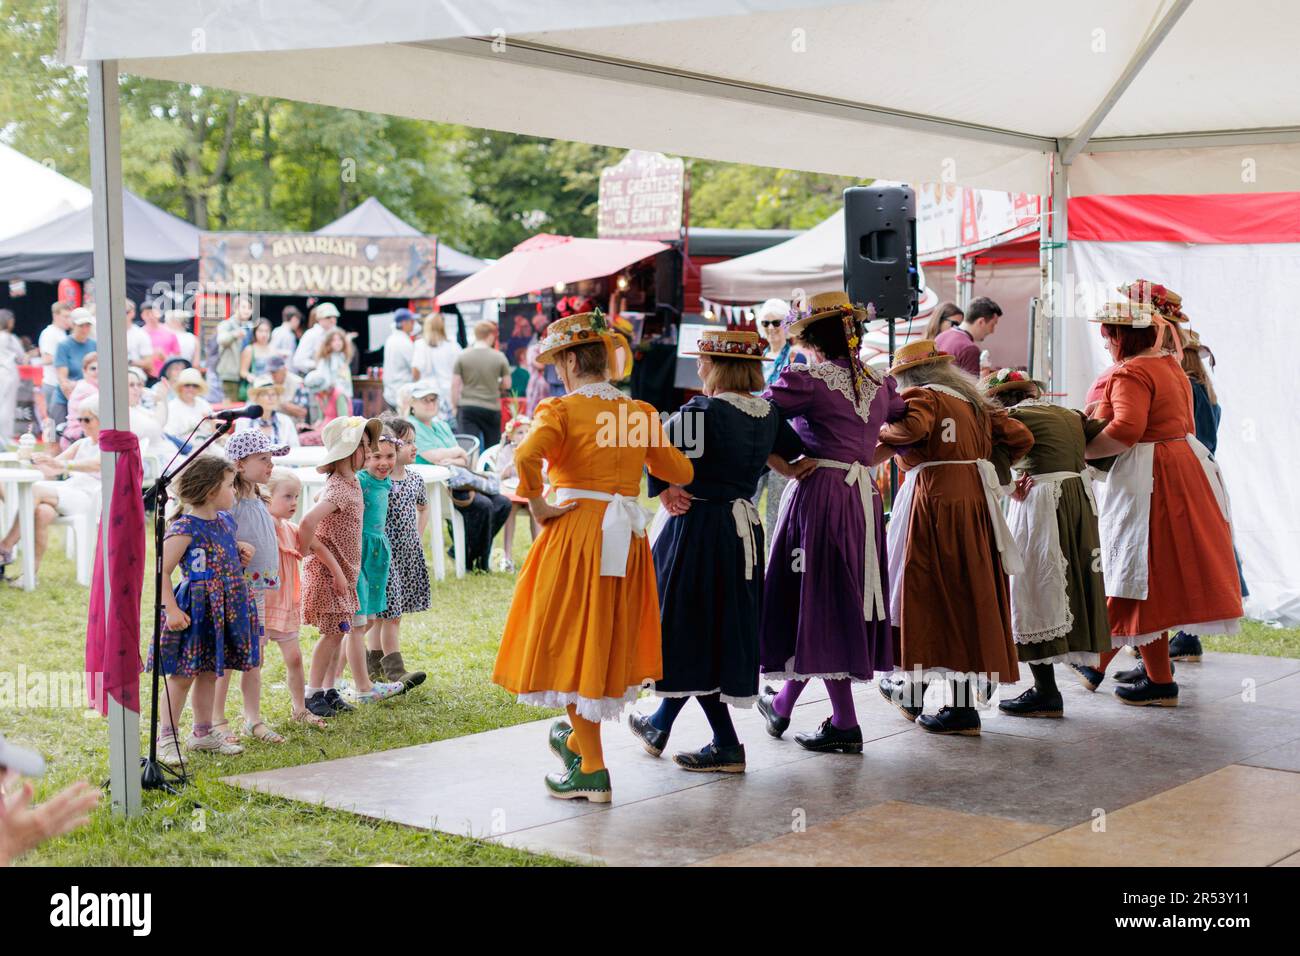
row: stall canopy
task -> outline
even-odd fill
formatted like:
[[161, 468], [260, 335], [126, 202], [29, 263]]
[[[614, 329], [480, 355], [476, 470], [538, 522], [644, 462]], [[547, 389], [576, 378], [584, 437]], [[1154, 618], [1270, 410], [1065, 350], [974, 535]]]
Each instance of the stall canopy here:
[[4, 144], [0, 146], [0, 239], [20, 234], [73, 211], [89, 208], [93, 195], [89, 189]]
[[[315, 231], [319, 235], [378, 237], [395, 237], [424, 235], [416, 227], [404, 221], [374, 197], [370, 197], [356, 207], [336, 220]], [[455, 249], [440, 240], [436, 252], [437, 292], [441, 293], [483, 268], [487, 262]]]
[[[520, 133], [844, 175], [946, 181], [1016, 192], [1044, 192], [1044, 153], [1062, 152], [1074, 193], [1258, 192], [1300, 189], [1300, 128], [1296, 124], [1295, 50], [1300, 46], [1300, 9], [1286, 0], [1097, 0], [1072, 4], [1022, 0], [878, 0], [853, 4], [812, 0], [670, 0], [636, 4], [615, 0], [446, 0], [373, 0], [363, 6], [308, 0], [283, 8], [247, 0], [65, 0], [65, 57], [116, 61], [119, 70], [142, 76]], [[972, 55], [998, 68], [971, 70]], [[460, 95], [430, 96], [429, 90], [457, 90]]]
[[845, 242], [844, 212], [840, 210], [816, 226], [786, 241], [763, 250], [723, 262], [702, 266], [701, 298], [713, 302], [755, 303], [771, 298], [791, 299], [796, 289], [802, 289], [810, 294], [831, 289], [842, 289]]
[[[158, 282], [173, 283], [179, 274], [188, 282], [197, 280], [200, 230], [124, 189], [122, 210], [127, 286], [134, 291], [146, 289]], [[62, 278], [85, 279], [93, 275], [92, 209], [88, 206], [70, 212], [25, 232], [0, 241], [0, 279], [23, 279], [34, 281], [56, 282]]]
[[445, 305], [468, 301], [515, 297], [551, 287], [558, 283], [568, 283], [611, 275], [634, 263], [673, 248], [667, 244], [655, 241], [582, 238], [540, 233], [519, 244], [509, 253], [439, 296], [439, 303]]

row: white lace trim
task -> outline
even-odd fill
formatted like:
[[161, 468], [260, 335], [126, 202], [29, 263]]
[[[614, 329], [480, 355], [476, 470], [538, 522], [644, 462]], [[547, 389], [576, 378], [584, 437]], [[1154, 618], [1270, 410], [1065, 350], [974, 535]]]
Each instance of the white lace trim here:
[[1043, 399], [1026, 399], [1016, 404], [1015, 408], [1036, 407], [1042, 407], [1053, 408], [1060, 407], [1051, 402]]
[[929, 383], [921, 386], [922, 388], [934, 390], [961, 400], [968, 404], [972, 404], [970, 398], [958, 391], [948, 386], [938, 383]]
[[603, 381], [582, 386], [567, 394], [614, 401], [626, 399], [626, 395], [609, 382]]
[[1027, 634], [1013, 633], [1014, 642], [1019, 645], [1027, 645], [1047, 642], [1069, 635], [1073, 629], [1072, 612], [1066, 623], [1044, 631]]
[[525, 705], [558, 709], [565, 709], [571, 704], [575, 705], [579, 716], [594, 722], [619, 718], [626, 705], [635, 701], [643, 687], [652, 687], [653, 682], [648, 680], [643, 684], [629, 685], [623, 697], [587, 698], [575, 692], [562, 692], [550, 690], [525, 693], [517, 695], [518, 702]]
[[1112, 647], [1139, 647], [1154, 642], [1167, 633], [1171, 635], [1180, 631], [1190, 635], [1200, 636], [1237, 634], [1240, 629], [1240, 618], [1188, 624], [1174, 625], [1157, 632], [1132, 636], [1121, 636], [1111, 635]]
[[1057, 664], [1077, 664], [1094, 668], [1098, 667], [1100, 663], [1100, 654], [1095, 652], [1076, 652], [1072, 651], [1023, 663], [1036, 665]]
[[732, 406], [753, 417], [761, 419], [766, 417], [772, 409], [769, 402], [761, 397], [731, 392], [720, 392], [711, 397], [715, 399], [723, 401]]
[[882, 382], [873, 370], [866, 368], [867, 378], [860, 400], [855, 403], [854, 397], [852, 373], [850, 369], [835, 364], [832, 360], [808, 365], [807, 372], [832, 390], [837, 391], [852, 404], [857, 415], [864, 423], [869, 421], [872, 401]]

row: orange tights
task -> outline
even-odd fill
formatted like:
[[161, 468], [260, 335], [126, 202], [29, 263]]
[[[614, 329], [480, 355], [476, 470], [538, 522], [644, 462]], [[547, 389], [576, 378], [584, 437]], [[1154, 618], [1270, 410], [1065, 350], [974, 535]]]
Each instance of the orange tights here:
[[[1161, 684], [1171, 683], [1173, 679], [1169, 655], [1169, 642], [1167, 632], [1157, 640], [1139, 648], [1148, 678], [1154, 683]], [[1102, 654], [1099, 669], [1104, 672], [1119, 650], [1115, 649]]]
[[574, 704], [568, 704], [567, 709], [573, 732], [567, 739], [567, 747], [582, 757], [581, 769], [583, 773], [591, 773], [605, 769], [599, 723], [587, 720], [579, 715]]

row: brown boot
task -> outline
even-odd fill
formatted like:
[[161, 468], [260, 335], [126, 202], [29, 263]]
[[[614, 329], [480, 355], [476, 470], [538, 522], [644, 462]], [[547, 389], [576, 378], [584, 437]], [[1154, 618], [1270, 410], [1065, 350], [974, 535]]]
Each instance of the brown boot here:
[[400, 681], [408, 690], [421, 684], [426, 680], [426, 673], [418, 671], [410, 672], [405, 669], [401, 651], [382, 656], [382, 666], [383, 680], [393, 682]]
[[372, 682], [383, 680], [383, 672], [381, 663], [384, 655], [382, 650], [366, 650], [366, 666], [368, 678]]

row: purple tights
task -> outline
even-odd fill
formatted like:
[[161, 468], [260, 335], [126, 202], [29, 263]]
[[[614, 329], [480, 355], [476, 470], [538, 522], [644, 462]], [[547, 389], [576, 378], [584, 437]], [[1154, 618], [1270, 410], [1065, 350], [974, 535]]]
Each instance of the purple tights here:
[[[838, 730], [847, 730], [858, 726], [852, 692], [850, 679], [845, 678], [824, 681], [832, 706], [832, 725]], [[778, 715], [788, 718], [791, 714], [799, 696], [807, 685], [807, 681], [788, 680], [775, 697], [773, 705]]]

